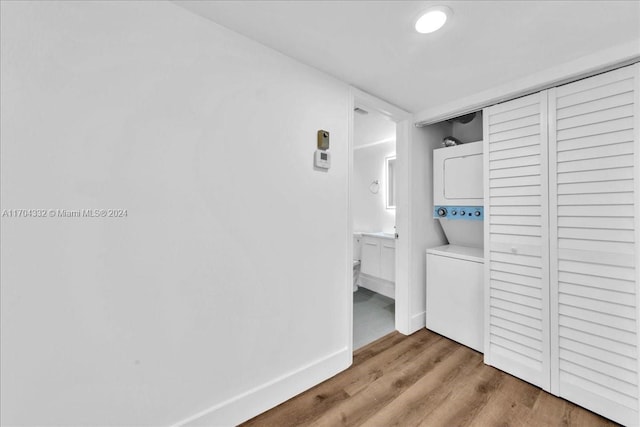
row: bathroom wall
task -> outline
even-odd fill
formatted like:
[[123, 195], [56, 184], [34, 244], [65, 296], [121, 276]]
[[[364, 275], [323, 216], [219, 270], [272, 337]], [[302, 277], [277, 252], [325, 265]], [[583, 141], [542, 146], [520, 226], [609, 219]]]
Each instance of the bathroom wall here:
[[[395, 209], [387, 209], [385, 204], [386, 190], [386, 169], [385, 157], [395, 156], [395, 141], [383, 143], [354, 150], [353, 164], [354, 166], [352, 200], [353, 218], [353, 231], [380, 231], [393, 232], [395, 223]], [[377, 193], [371, 192], [377, 187], [371, 185], [374, 180], [379, 180]]]
[[[347, 148], [349, 97], [347, 85], [167, 2], [1, 2], [1, 209], [126, 209], [124, 217], [1, 217], [1, 425], [168, 425], [185, 421], [213, 425], [235, 425], [347, 367], [350, 363], [347, 296], [350, 292], [351, 266], [347, 253]], [[317, 129], [322, 128], [331, 131], [332, 168], [326, 173], [312, 169]]]
[[[396, 129], [396, 124], [383, 115], [366, 107], [367, 114], [354, 113], [354, 142], [353, 163], [354, 175], [352, 181], [352, 203], [353, 231], [379, 231], [394, 232], [396, 209], [386, 209], [386, 167], [385, 158], [396, 154], [396, 145], [395, 141]], [[379, 183], [376, 193], [372, 192], [376, 187], [371, 185], [376, 179]]]

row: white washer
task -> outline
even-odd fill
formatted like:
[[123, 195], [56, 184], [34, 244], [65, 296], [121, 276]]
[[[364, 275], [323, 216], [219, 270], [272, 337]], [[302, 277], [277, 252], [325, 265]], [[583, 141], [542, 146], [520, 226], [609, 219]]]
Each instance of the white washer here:
[[426, 250], [426, 327], [431, 330], [456, 341], [477, 351], [483, 352], [483, 276], [484, 268], [483, 249], [456, 245], [446, 245]]

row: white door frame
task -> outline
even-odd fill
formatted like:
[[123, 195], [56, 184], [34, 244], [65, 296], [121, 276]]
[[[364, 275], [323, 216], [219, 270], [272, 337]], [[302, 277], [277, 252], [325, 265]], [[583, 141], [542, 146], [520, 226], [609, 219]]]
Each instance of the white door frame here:
[[[409, 205], [407, 198], [408, 192], [408, 153], [413, 115], [384, 101], [356, 88], [350, 87], [348, 149], [348, 189], [347, 193], [348, 201], [347, 248], [349, 256], [353, 258], [353, 242], [352, 199], [351, 190], [353, 179], [354, 118], [354, 107], [360, 107], [370, 111], [376, 111], [387, 117], [396, 123], [396, 174], [397, 178], [396, 221], [397, 232], [399, 237], [396, 241], [395, 313], [395, 329], [404, 334], [412, 333], [411, 329], [409, 275], [410, 250]], [[349, 269], [348, 277], [349, 281], [345, 287], [348, 293], [349, 340], [350, 352], [353, 352], [353, 300], [352, 263], [348, 263]]]

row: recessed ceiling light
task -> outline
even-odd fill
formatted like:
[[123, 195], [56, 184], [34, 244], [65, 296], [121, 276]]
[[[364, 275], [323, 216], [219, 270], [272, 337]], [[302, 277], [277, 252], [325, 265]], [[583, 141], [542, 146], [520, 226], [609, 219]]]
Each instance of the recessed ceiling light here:
[[437, 6], [428, 9], [415, 23], [415, 28], [417, 32], [424, 34], [436, 31], [444, 25], [452, 12], [447, 6]]

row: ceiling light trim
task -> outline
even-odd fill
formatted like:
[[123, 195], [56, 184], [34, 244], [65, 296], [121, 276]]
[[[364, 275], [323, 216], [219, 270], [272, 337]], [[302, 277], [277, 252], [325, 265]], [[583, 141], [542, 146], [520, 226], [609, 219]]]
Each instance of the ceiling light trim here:
[[450, 21], [453, 11], [447, 6], [440, 5], [431, 7], [425, 10], [415, 22], [414, 27], [417, 32], [421, 34], [429, 34], [440, 30], [446, 23]]

